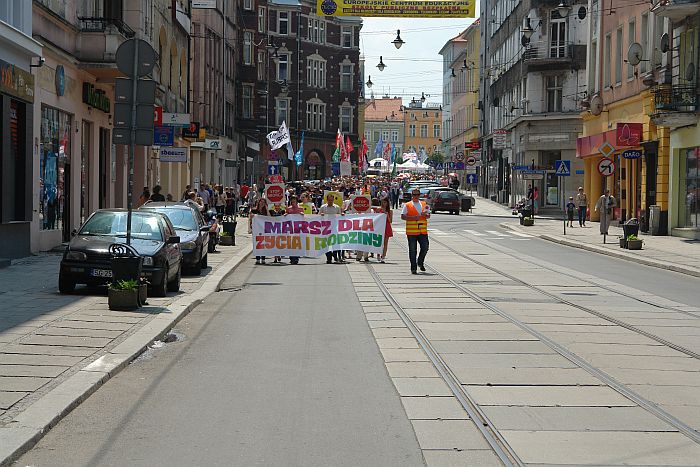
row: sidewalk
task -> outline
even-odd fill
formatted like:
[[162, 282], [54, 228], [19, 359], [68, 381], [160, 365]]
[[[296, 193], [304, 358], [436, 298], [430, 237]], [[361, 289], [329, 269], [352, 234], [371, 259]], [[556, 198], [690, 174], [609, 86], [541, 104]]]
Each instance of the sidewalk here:
[[225, 277], [241, 263], [251, 251], [251, 238], [246, 232], [247, 222], [239, 222], [236, 235], [237, 246], [217, 246], [218, 253], [209, 254], [209, 267], [199, 276], [183, 276], [179, 293], [162, 298], [149, 297], [148, 305], [134, 312], [121, 312], [108, 310], [106, 293], [79, 287], [74, 295], [60, 295], [57, 290], [58, 272], [61, 255], [48, 253], [14, 261], [12, 265], [0, 270], [0, 465], [5, 465], [28, 448], [59, 420], [113, 375], [117, 373], [154, 341], [162, 336], [206, 297], [217, 290]]
[[[482, 198], [478, 198], [476, 204], [486, 211], [493, 212], [500, 210], [508, 213], [509, 220], [502, 223], [501, 227], [511, 230], [529, 234], [553, 242], [611, 256], [646, 265], [694, 276], [700, 277], [700, 242], [672, 236], [652, 236], [641, 233], [640, 236], [644, 241], [643, 249], [635, 251], [620, 248], [618, 238], [623, 235], [623, 229], [615, 224], [610, 226], [605, 245], [599, 230], [599, 222], [587, 222], [585, 228], [580, 228], [575, 220], [574, 228], [567, 227], [565, 236], [563, 217], [557, 218], [535, 216], [535, 225], [528, 227], [520, 226], [518, 217], [511, 214], [511, 209]], [[477, 215], [481, 213], [474, 211]]]

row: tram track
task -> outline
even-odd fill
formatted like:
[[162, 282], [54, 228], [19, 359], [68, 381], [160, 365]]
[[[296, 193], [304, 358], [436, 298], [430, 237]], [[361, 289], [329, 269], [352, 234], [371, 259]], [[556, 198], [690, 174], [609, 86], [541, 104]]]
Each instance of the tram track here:
[[[469, 289], [435, 267], [429, 261], [425, 264], [432, 272], [481, 305], [537, 339], [557, 353], [602, 382], [609, 387], [685, 435], [695, 443], [700, 444], [700, 433], [693, 428], [584, 359], [531, 326]], [[462, 386], [414, 322], [397, 302], [371, 264], [368, 268], [377, 285], [412, 333], [451, 389], [470, 415], [475, 414], [478, 425], [491, 445], [498, 445], [504, 453], [512, 450], [480, 409], [478, 404]], [[664, 339], [608, 316], [566, 300], [530, 285], [515, 277], [467, 256], [439, 240], [431, 239], [431, 243], [436, 243], [453, 253], [476, 264], [526, 286], [537, 292], [541, 292], [560, 303], [570, 305], [663, 344], [695, 358], [700, 356], [694, 352], [669, 342]], [[512, 459], [517, 463], [505, 465], [523, 465], [514, 452]], [[406, 246], [396, 239], [392, 239], [406, 252]]]

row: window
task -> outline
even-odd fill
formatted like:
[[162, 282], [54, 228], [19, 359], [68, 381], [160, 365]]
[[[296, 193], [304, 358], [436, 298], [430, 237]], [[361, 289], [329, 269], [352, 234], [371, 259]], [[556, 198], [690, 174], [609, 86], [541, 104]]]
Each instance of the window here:
[[598, 88], [599, 82], [597, 72], [598, 63], [597, 62], [598, 54], [597, 41], [593, 40], [591, 43], [590, 59], [589, 82], [589, 88], [593, 90], [593, 94], [594, 93], [598, 92]]
[[[678, 51], [679, 69], [681, 72], [679, 78], [681, 84], [685, 83], [694, 86], [697, 78], [693, 75], [692, 77], [687, 75], [686, 71], [693, 62], [697, 46], [696, 39], [697, 29], [693, 28], [689, 28], [678, 35]], [[686, 79], [690, 77], [690, 80]]]
[[[681, 158], [680, 186], [679, 213], [679, 226], [696, 228], [700, 227], [700, 148], [681, 149]], [[685, 166], [683, 171], [683, 161]]]
[[[41, 129], [40, 178], [44, 182], [39, 194], [40, 207], [40, 230], [67, 230], [69, 221], [67, 214], [66, 203], [70, 201], [70, 193], [66, 192], [66, 178], [68, 174], [64, 171], [71, 161], [71, 140], [72, 136], [71, 125], [71, 116], [59, 110], [43, 106], [41, 106]], [[10, 113], [11, 126], [16, 126], [19, 119], [17, 101], [11, 100]], [[16, 143], [11, 138], [11, 145], [17, 147]], [[16, 148], [12, 148], [14, 153]]]
[[242, 117], [248, 119], [253, 118], [253, 86], [244, 84], [242, 87]]
[[318, 88], [325, 88], [326, 84], [326, 61], [316, 55], [317, 58], [307, 58], [307, 86]]
[[416, 137], [416, 125], [414, 124], [410, 124], [409, 127], [409, 137], [414, 138]]
[[433, 127], [433, 138], [439, 138], [440, 136], [441, 130], [440, 132], [441, 128], [440, 124], [434, 124]]
[[372, 139], [372, 132], [368, 130], [364, 132], [364, 137], [367, 142], [371, 141]]
[[623, 49], [622, 43], [623, 39], [623, 28], [619, 27], [616, 31], [616, 38], [615, 61], [615, 83], [619, 85], [622, 81], [622, 71], [623, 55], [622, 57]]
[[326, 105], [318, 99], [311, 99], [307, 104], [307, 129], [311, 131], [325, 131], [326, 111]]
[[252, 39], [252, 32], [246, 31], [243, 35], [243, 61], [244, 65], [251, 65], [252, 63], [253, 50]]
[[[655, 15], [654, 20], [654, 24], [653, 41], [654, 45], [653, 50], [660, 50], [661, 46], [661, 38], [664, 33], [665, 23], [665, 18], [659, 15]], [[651, 54], [651, 58], [654, 60], [653, 65], [658, 68], [662, 66], [663, 60], [659, 60], [662, 56], [659, 54]]]
[[550, 15], [551, 19], [550, 32], [550, 58], [562, 58], [566, 57], [566, 18], [561, 16], [557, 10], [553, 10]]
[[283, 35], [289, 35], [289, 12], [283, 11], [278, 11], [278, 23], [277, 28], [278, 34]]
[[[640, 28], [640, 44], [642, 47], [642, 49], [647, 56], [642, 58], [647, 58], [647, 60], [650, 55], [648, 47], [649, 45], [649, 16], [648, 12], [644, 12], [641, 17]], [[642, 73], [646, 73], [648, 69], [647, 61], [642, 61], [640, 64], [640, 68]]]
[[326, 40], [325, 21], [321, 19], [313, 17], [308, 17], [308, 24], [307, 39], [312, 42], [322, 44], [324, 44]]
[[353, 64], [342, 64], [340, 68], [341, 72], [340, 81], [340, 92], [351, 92], [353, 89]]
[[344, 48], [349, 48], [353, 47], [353, 26], [341, 26], [341, 43], [340, 45]]
[[263, 51], [258, 51], [257, 58], [257, 79], [260, 81], [265, 81], [266, 79], [265, 52]]
[[276, 115], [275, 120], [277, 126], [281, 126], [283, 122], [289, 121], [289, 114], [290, 100], [287, 98], [275, 98], [275, 105]]
[[390, 133], [389, 130], [382, 130], [382, 139], [384, 142], [388, 142], [389, 141], [389, 137]]
[[604, 76], [604, 87], [607, 88], [611, 85], [612, 74], [611, 73], [611, 54], [612, 50], [611, 39], [611, 35], [607, 34], [605, 37], [605, 41], [604, 48], [605, 46], [604, 55], [604, 65], [603, 63], [604, 68], [603, 72]]
[[399, 131], [397, 130], [391, 130], [391, 141], [394, 142], [398, 142], [399, 140]]
[[266, 8], [261, 6], [259, 7], [258, 8], [258, 32], [266, 32]]
[[426, 124], [421, 124], [420, 131], [420, 137], [423, 138], [427, 138], [428, 136], [428, 125]]
[[547, 96], [547, 112], [562, 112], [562, 106], [563, 76], [549, 76], [546, 78]]
[[290, 55], [286, 53], [278, 54], [277, 65], [277, 80], [280, 81], [289, 80], [290, 60]]
[[353, 133], [353, 108], [348, 105], [344, 105], [340, 107], [340, 126], [341, 132], [346, 133]]
[[253, 10], [253, 0], [244, 0], [243, 3], [243, 8], [246, 10]]
[[[636, 42], [636, 22], [632, 18], [628, 24], [628, 32], [627, 51], [632, 43]], [[634, 66], [628, 64], [627, 71], [627, 79], [633, 79], [634, 75]]]

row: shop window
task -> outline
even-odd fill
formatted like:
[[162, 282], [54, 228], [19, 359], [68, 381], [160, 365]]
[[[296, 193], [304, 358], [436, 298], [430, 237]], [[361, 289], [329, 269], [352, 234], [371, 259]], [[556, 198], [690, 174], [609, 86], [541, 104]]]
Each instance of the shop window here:
[[682, 227], [700, 228], [700, 147], [682, 150], [685, 154], [685, 167], [681, 166], [681, 188], [679, 204], [679, 225]]
[[68, 226], [70, 199], [70, 173], [72, 116], [57, 109], [43, 106], [41, 112], [41, 133], [40, 176], [40, 230], [66, 230]]

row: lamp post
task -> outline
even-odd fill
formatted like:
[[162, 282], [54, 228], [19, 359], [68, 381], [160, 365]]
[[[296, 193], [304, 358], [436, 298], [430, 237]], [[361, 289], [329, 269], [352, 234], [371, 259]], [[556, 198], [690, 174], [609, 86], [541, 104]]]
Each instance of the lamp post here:
[[396, 48], [396, 49], [400, 49], [402, 47], [401, 46], [406, 42], [402, 40], [400, 36], [400, 30], [397, 30], [397, 35], [395, 39], [392, 42]]
[[384, 70], [386, 67], [386, 66], [383, 61], [383, 57], [381, 55], [380, 57], [380, 61], [376, 68], [378, 68], [380, 72]]

